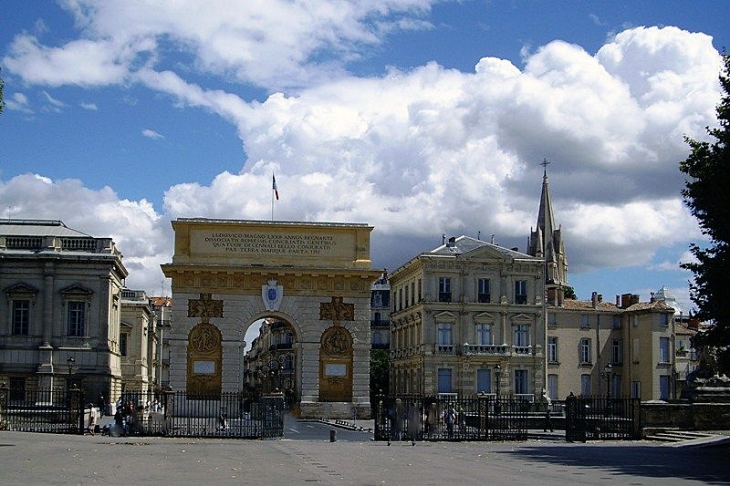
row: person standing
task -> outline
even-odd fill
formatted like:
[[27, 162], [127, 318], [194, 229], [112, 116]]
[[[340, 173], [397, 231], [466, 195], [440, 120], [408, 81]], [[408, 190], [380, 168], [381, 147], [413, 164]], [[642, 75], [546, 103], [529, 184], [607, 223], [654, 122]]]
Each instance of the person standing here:
[[96, 409], [92, 403], [89, 403], [87, 407], [88, 407], [89, 411], [89, 420], [87, 428], [88, 435], [95, 435], [95, 431], [97, 423], [98, 417]]

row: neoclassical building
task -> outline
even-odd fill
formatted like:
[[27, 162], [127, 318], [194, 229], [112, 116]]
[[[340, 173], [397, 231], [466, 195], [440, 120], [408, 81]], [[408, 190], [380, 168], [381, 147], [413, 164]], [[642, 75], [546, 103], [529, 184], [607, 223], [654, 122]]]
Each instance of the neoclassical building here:
[[421, 253], [391, 274], [391, 391], [395, 393], [455, 393], [461, 395], [480, 393], [507, 395], [533, 399], [544, 387], [545, 302], [544, 261], [540, 258], [466, 236], [450, 239], [432, 251]]
[[547, 339], [545, 357], [546, 395], [552, 399], [563, 399], [570, 393], [586, 395], [629, 396], [646, 400], [674, 398], [677, 393], [677, 368], [675, 347], [674, 322], [676, 303], [661, 291], [643, 303], [638, 295], [624, 294], [616, 297], [615, 302], [606, 302], [598, 292], [592, 292], [590, 300], [565, 299], [565, 291], [568, 287], [568, 273], [567, 254], [560, 227], [556, 226], [550, 194], [547, 172], [544, 171], [536, 228], [531, 233], [528, 245], [528, 253], [545, 261], [546, 331]]
[[69, 228], [59, 220], [0, 220], [0, 288], [5, 295], [0, 301], [0, 382], [7, 384], [19, 399], [33, 390], [53, 390], [61, 392], [73, 383], [82, 387], [91, 397], [116, 395], [121, 391], [120, 322], [123, 281], [129, 275], [122, 261], [122, 255], [111, 238], [96, 238]]

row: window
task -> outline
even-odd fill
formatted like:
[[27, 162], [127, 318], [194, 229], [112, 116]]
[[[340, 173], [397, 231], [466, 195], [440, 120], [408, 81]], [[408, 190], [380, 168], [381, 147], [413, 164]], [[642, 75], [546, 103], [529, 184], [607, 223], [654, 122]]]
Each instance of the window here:
[[580, 342], [579, 350], [580, 364], [591, 364], [592, 360], [591, 359], [591, 340], [587, 338], [582, 338]]
[[420, 278], [419, 278], [417, 282], [418, 286], [418, 301], [420, 302], [422, 299], [422, 282]]
[[477, 370], [477, 393], [491, 393], [491, 370], [484, 368]]
[[582, 315], [581, 324], [581, 328], [589, 328], [590, 326], [590, 322], [589, 315], [585, 314]]
[[553, 363], [558, 363], [558, 337], [548, 337], [548, 362]]
[[666, 375], [660, 375], [659, 378], [660, 391], [659, 389], [660, 394], [659, 398], [662, 400], [669, 400], [670, 396], [670, 376]]
[[613, 329], [621, 329], [621, 317], [618, 315], [614, 315], [613, 318]]
[[438, 368], [438, 393], [452, 393], [452, 370], [448, 368]]
[[451, 278], [447, 277], [439, 277], [439, 302], [451, 302]]
[[552, 400], [556, 400], [558, 397], [558, 374], [549, 374], [548, 377], [547, 396]]
[[516, 280], [515, 283], [515, 304], [527, 304], [527, 280]]
[[477, 290], [477, 302], [482, 303], [490, 303], [490, 280], [486, 278], [479, 278], [477, 284], [478, 289]]
[[30, 313], [30, 300], [12, 300], [12, 334], [17, 335], [29, 335]]
[[614, 339], [612, 343], [612, 351], [611, 362], [618, 365], [622, 364], [622, 341], [619, 339]]
[[411, 282], [411, 304], [415, 304], [416, 303], [415, 296], [415, 282]]
[[669, 324], [669, 314], [665, 313], [661, 313], [663, 314], [660, 314], [660, 326], [665, 327], [667, 327]]
[[557, 327], [557, 318], [556, 314], [552, 313], [549, 313], [548, 316], [548, 326], [553, 327]]
[[622, 378], [620, 374], [613, 374], [611, 382], [612, 386], [611, 393], [613, 397], [620, 397], [623, 395], [622, 388]]
[[17, 401], [19, 402], [23, 402], [26, 400], [25, 393], [26, 392], [25, 385], [25, 378], [19, 377], [9, 377], [9, 398], [11, 402]]
[[659, 337], [659, 363], [670, 363], [669, 350], [669, 346], [670, 342], [668, 337]]
[[407, 284], [406, 283], [405, 290], [405, 298], [404, 303], [405, 301], [405, 307], [408, 307], [409, 303], [409, 288]]
[[514, 386], [515, 384], [514, 393], [519, 395], [528, 393], [528, 371], [519, 369], [515, 370], [514, 377]]
[[514, 346], [519, 347], [528, 347], [530, 343], [529, 342], [529, 326], [524, 324], [519, 325], [515, 325], [513, 329], [514, 331]]
[[382, 343], [382, 339], [381, 332], [379, 331], [374, 331], [373, 333], [372, 344], [379, 345]]
[[452, 345], [452, 323], [438, 323], [438, 346], [445, 346]]
[[120, 336], [120, 340], [119, 344], [120, 350], [120, 355], [123, 356], [128, 356], [128, 339], [129, 335], [126, 333], [121, 333]]
[[634, 381], [632, 382], [631, 391], [631, 398], [641, 398], [641, 382], [639, 381]]
[[477, 345], [485, 346], [492, 344], [492, 326], [489, 324], [476, 324], [476, 333]]
[[81, 337], [85, 336], [85, 319], [86, 303], [79, 301], [67, 301], [68, 315], [68, 336], [75, 337]]
[[590, 395], [591, 393], [591, 378], [590, 374], [582, 374], [581, 377], [581, 395], [586, 396]]
[[398, 294], [398, 310], [402, 310], [404, 307], [403, 292], [403, 288], [400, 288]]

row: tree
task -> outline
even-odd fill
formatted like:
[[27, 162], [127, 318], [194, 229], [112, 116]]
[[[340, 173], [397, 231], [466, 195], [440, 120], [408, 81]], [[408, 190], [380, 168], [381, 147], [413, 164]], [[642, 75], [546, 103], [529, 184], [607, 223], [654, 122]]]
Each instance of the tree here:
[[370, 387], [371, 403], [374, 404], [375, 397], [380, 393], [387, 395], [389, 392], [389, 363], [390, 365], [389, 351], [385, 350], [371, 350], [370, 369]]
[[565, 286], [564, 289], [564, 298], [567, 299], [573, 299], [573, 300], [577, 299], [574, 288], [571, 286]]
[[707, 331], [699, 334], [695, 342], [701, 346], [708, 346], [714, 350], [717, 362], [717, 371], [730, 373], [730, 189], [730, 102], [730, 55], [723, 51], [723, 67], [719, 77], [723, 95], [716, 109], [718, 123], [717, 127], [707, 129], [707, 133], [715, 142], [701, 141], [685, 138], [691, 149], [688, 159], [680, 163], [680, 171], [689, 176], [682, 192], [685, 203], [697, 219], [702, 232], [709, 240], [707, 245], [690, 244], [690, 250], [697, 262], [683, 263], [681, 267], [693, 271], [694, 281], [690, 283], [690, 295], [698, 310], [696, 318], [712, 323]]

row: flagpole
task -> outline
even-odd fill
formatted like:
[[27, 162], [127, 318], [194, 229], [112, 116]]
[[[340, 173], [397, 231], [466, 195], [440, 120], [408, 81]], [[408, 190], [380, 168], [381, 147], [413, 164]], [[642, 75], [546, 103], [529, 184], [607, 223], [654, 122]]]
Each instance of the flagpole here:
[[[273, 223], [274, 219], [274, 194], [275, 192], [272, 185], [271, 196], [271, 220]], [[275, 179], [273, 178], [275, 177], [272, 172], [272, 183]]]

